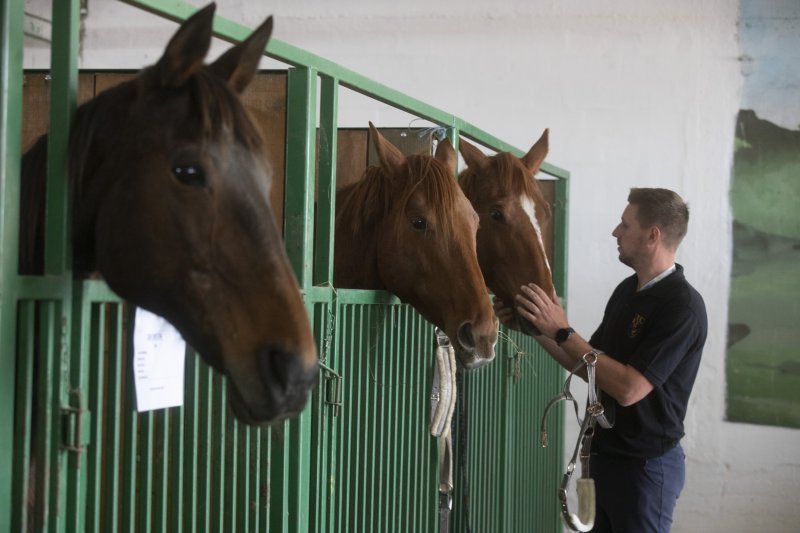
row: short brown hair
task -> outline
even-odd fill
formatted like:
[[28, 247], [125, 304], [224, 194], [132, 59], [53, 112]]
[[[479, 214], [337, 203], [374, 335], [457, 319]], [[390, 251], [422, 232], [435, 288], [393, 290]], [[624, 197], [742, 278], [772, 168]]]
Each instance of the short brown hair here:
[[628, 202], [638, 206], [637, 220], [642, 227], [649, 227], [656, 226], [661, 230], [665, 244], [676, 249], [687, 232], [689, 217], [689, 207], [678, 194], [671, 190], [660, 188], [632, 188], [628, 197]]

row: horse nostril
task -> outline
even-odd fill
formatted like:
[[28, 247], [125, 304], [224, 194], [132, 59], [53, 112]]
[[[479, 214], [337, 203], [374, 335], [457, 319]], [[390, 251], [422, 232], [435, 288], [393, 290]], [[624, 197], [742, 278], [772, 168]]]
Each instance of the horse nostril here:
[[303, 367], [298, 355], [280, 346], [272, 345], [261, 349], [258, 365], [259, 373], [262, 381], [270, 387], [278, 397], [285, 394], [291, 389], [297, 386], [298, 382], [303, 381]]
[[476, 346], [473, 333], [472, 324], [468, 322], [465, 322], [459, 327], [457, 335], [460, 345], [466, 350], [470, 351], [474, 351]]

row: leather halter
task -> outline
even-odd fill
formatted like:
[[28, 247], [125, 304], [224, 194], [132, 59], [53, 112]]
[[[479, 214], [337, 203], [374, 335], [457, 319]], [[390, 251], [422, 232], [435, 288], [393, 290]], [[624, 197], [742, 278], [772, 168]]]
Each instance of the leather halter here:
[[[595, 374], [599, 352], [593, 349], [582, 356], [570, 373], [563, 386], [562, 393], [550, 400], [543, 413], [540, 430], [540, 440], [542, 447], [546, 447], [548, 443], [546, 427], [546, 417], [551, 408], [561, 401], [572, 401], [576, 416], [581, 427], [575, 447], [558, 491], [559, 500], [562, 516], [567, 526], [573, 531], [588, 532], [593, 528], [595, 516], [595, 491], [594, 480], [590, 477], [589, 464], [591, 443], [596, 422], [605, 428], [610, 428], [614, 425], [608, 421], [604, 414], [604, 408], [598, 397]], [[585, 366], [586, 368], [588, 387], [588, 394], [584, 417], [581, 421], [578, 410], [578, 403], [571, 393], [570, 388], [572, 376]], [[578, 514], [570, 512], [567, 499], [568, 486], [576, 465], [580, 452], [581, 476], [576, 482], [576, 490], [578, 498]]]

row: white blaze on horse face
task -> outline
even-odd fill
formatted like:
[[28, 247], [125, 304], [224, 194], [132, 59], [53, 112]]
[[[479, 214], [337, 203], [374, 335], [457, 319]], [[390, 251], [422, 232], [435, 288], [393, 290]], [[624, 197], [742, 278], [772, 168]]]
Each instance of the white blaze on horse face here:
[[536, 216], [536, 207], [532, 200], [527, 195], [523, 194], [520, 197], [520, 204], [523, 210], [528, 216], [538, 238], [541, 253], [549, 272], [551, 272], [551, 268], [545, 252], [545, 249], [543, 240], [542, 231]]

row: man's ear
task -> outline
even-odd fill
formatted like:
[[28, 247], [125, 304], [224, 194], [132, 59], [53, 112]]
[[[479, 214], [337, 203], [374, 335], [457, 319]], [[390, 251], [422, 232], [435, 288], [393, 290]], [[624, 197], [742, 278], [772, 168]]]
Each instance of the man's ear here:
[[649, 229], [648, 238], [648, 242], [655, 244], [662, 241], [662, 232], [658, 226], [653, 226]]

